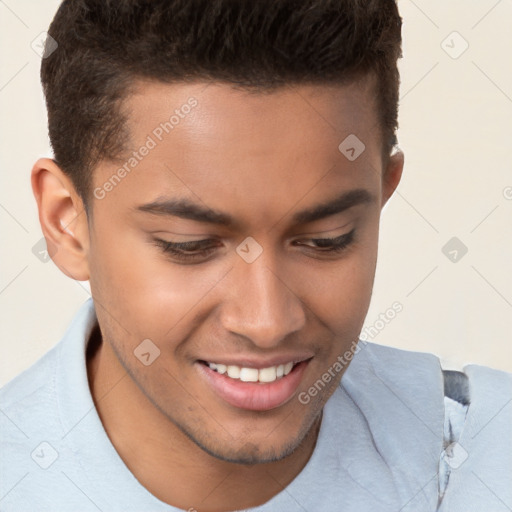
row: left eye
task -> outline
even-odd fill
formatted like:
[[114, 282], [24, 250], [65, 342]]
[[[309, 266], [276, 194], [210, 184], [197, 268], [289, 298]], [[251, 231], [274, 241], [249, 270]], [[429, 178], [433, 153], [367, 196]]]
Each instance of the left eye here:
[[[172, 242], [154, 238], [154, 242], [162, 249], [164, 253], [170, 254], [174, 257], [184, 260], [188, 260], [204, 258], [211, 254], [217, 246], [211, 244], [217, 241], [212, 239], [208, 239], [196, 241], [180, 242]], [[338, 253], [344, 251], [354, 240], [355, 228], [351, 231], [335, 238], [317, 238], [308, 239], [316, 245], [315, 247], [301, 243], [299, 245], [307, 247], [318, 253]]]
[[321, 250], [316, 252], [323, 252], [334, 253], [343, 251], [346, 248], [353, 242], [355, 231], [353, 228], [351, 231], [345, 234], [339, 236], [335, 238], [329, 238], [311, 239], [311, 241], [315, 243], [318, 248], [325, 248], [325, 250]]

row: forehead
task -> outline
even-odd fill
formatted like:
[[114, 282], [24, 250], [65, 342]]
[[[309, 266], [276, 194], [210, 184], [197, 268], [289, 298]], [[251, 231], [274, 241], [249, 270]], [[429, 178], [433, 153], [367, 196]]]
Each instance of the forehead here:
[[[269, 92], [250, 92], [219, 83], [168, 84], [139, 81], [134, 93], [126, 100], [127, 127], [131, 136], [130, 151], [117, 165], [134, 161], [134, 168], [108, 196], [116, 206], [132, 208], [135, 201], [139, 204], [149, 203], [159, 198], [185, 196], [217, 211], [230, 211], [233, 216], [258, 213], [268, 215], [268, 222], [302, 200], [302, 207], [336, 196], [346, 190], [358, 188], [376, 189], [381, 169], [381, 146], [374, 100], [373, 82], [367, 80], [345, 86], [303, 86], [285, 87]], [[352, 162], [339, 150], [343, 141], [354, 136], [364, 145], [364, 153]], [[115, 168], [104, 163], [95, 178], [96, 185], [104, 183]], [[136, 161], [131, 155], [149, 144], [152, 148]]]
[[[180, 136], [200, 139], [204, 146], [215, 139], [235, 139], [237, 144], [253, 148], [258, 143], [276, 143], [275, 135], [279, 134], [278, 141], [287, 142], [292, 137], [299, 142], [303, 138], [310, 140], [309, 149], [321, 138], [330, 144], [328, 134], [332, 135], [334, 141], [351, 133], [358, 133], [362, 136], [369, 130], [375, 131], [377, 116], [375, 101], [374, 81], [370, 75], [362, 79], [343, 86], [309, 85], [288, 85], [272, 90], [248, 90], [236, 88], [229, 84], [219, 83], [166, 84], [159, 82], [138, 81], [125, 103], [129, 112], [128, 123], [129, 132], [134, 136], [152, 131], [163, 122], [171, 120], [172, 132], [180, 124]], [[311, 135], [319, 135], [311, 140]], [[256, 135], [257, 139], [249, 140]]]

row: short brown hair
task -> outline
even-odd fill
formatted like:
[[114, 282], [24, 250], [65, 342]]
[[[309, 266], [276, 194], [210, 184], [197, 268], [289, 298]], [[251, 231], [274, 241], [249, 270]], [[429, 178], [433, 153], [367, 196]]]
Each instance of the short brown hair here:
[[58, 42], [58, 48], [41, 62], [41, 79], [47, 103], [49, 135], [56, 162], [69, 177], [87, 208], [94, 166], [100, 161], [120, 158], [129, 139], [122, 105], [136, 79], [142, 78], [171, 83], [199, 81], [218, 81], [253, 90], [271, 90], [287, 84], [342, 84], [372, 72], [377, 78], [377, 105], [383, 143], [383, 155], [389, 156], [396, 139], [399, 79], [397, 60], [401, 55], [401, 21], [395, 0], [63, 0], [47, 32]]

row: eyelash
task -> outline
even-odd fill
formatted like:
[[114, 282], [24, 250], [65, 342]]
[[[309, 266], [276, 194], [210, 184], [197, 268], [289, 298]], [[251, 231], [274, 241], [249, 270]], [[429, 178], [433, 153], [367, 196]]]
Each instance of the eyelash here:
[[[201, 250], [201, 246], [208, 246], [213, 240], [208, 239], [196, 241], [179, 243], [169, 242], [159, 239], [154, 239], [154, 243], [162, 249], [164, 253], [169, 254], [179, 259], [188, 261], [205, 258], [211, 254], [217, 247], [207, 247]], [[336, 238], [309, 239], [322, 247], [328, 247], [328, 249], [318, 250], [313, 247], [307, 246], [311, 249], [316, 250], [320, 253], [337, 254], [343, 252], [354, 241], [355, 228], [351, 231]], [[188, 253], [182, 251], [193, 251]]]

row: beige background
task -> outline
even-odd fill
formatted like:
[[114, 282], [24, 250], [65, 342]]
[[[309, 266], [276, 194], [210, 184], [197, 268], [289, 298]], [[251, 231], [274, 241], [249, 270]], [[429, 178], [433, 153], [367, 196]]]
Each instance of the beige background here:
[[[379, 260], [372, 303], [365, 322], [369, 339], [385, 345], [438, 354], [446, 368], [460, 368], [466, 363], [478, 363], [512, 372], [512, 66], [511, 1], [398, 0], [404, 23], [404, 57], [400, 63], [402, 81], [401, 90], [399, 143], [407, 159], [401, 185], [383, 212]], [[58, 0], [0, 0], [1, 63], [0, 68], [0, 170], [1, 273], [0, 278], [1, 343], [0, 386], [33, 363], [60, 339], [78, 308], [90, 296], [87, 283], [76, 282], [63, 275], [52, 262], [42, 263], [31, 251], [42, 236], [29, 180], [31, 167], [38, 156], [51, 156], [46, 133], [46, 115], [39, 80], [40, 57], [30, 46], [47, 27], [59, 4]], [[457, 237], [469, 250], [454, 263], [441, 250], [453, 236]], [[377, 321], [398, 301], [404, 309], [387, 323]]]

